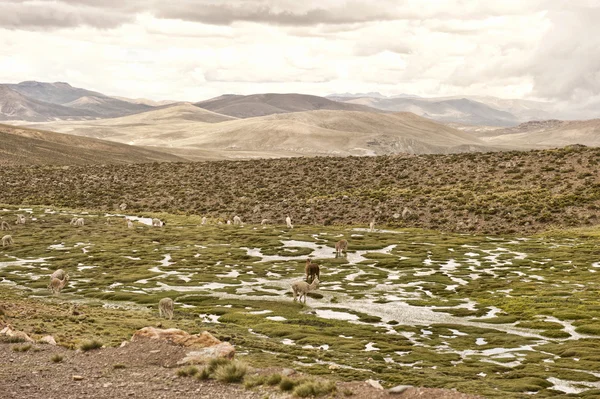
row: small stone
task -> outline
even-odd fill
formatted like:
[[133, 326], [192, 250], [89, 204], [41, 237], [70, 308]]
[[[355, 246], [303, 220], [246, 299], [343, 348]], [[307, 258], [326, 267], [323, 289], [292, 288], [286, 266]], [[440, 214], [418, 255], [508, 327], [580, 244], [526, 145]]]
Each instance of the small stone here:
[[339, 366], [337, 365], [329, 365], [328, 369], [331, 370], [335, 370], [339, 369]]
[[376, 380], [370, 379], [365, 381], [371, 386], [377, 389], [383, 390], [384, 389], [382, 385]]
[[126, 344], [127, 346], [129, 342], [127, 341], [123, 341], [120, 346], [122, 348], [126, 346]]
[[388, 393], [393, 394], [399, 394], [404, 392], [408, 389], [413, 387], [409, 385], [398, 385], [398, 386], [391, 388], [388, 391]]
[[72, 377], [74, 381], [80, 381], [84, 379], [84, 377], [79, 375], [73, 375]]
[[105, 383], [103, 384], [103, 388], [107, 388], [113, 385], [113, 384], [109, 382], [110, 383]]
[[51, 345], [56, 346], [57, 344], [53, 336], [49, 335], [43, 337], [37, 342], [41, 343], [45, 343]]
[[297, 372], [293, 369], [289, 368], [286, 368], [282, 370], [280, 374], [283, 376], [289, 376], [294, 374]]
[[148, 353], [151, 353], [155, 354], [160, 352], [160, 350], [152, 350]]

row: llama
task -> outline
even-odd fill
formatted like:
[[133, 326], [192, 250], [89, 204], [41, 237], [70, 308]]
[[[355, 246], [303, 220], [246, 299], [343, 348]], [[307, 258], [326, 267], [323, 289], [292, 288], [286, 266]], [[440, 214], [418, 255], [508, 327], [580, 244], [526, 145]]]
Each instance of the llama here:
[[2, 221], [0, 224], [0, 230], [11, 230], [11, 229], [10, 225], [5, 221]]
[[70, 224], [74, 226], [79, 227], [84, 226], [85, 222], [83, 218], [79, 218], [73, 217], [70, 223]]
[[1, 240], [3, 248], [4, 247], [9, 246], [14, 244], [14, 241], [11, 235], [4, 235]]
[[51, 274], [50, 279], [51, 280], [57, 278], [55, 279], [63, 280], [65, 277], [67, 273], [62, 269], [57, 269]]
[[267, 225], [269, 223], [269, 219], [262, 219], [261, 224], [263, 226]]
[[343, 239], [335, 243], [336, 257], [341, 255], [343, 253], [341, 252], [346, 253], [347, 252], [348, 242], [347, 240]]
[[316, 290], [318, 287], [320, 282], [318, 278], [315, 278], [311, 284], [309, 284], [303, 281], [294, 282], [292, 285], [292, 290], [294, 298], [293, 300], [296, 301], [298, 295], [298, 302], [302, 301], [302, 296], [304, 296], [304, 303], [306, 303], [306, 297], [308, 292]]
[[314, 282], [315, 276], [318, 280], [320, 277], [320, 269], [319, 265], [315, 263], [311, 263], [311, 259], [307, 259], [305, 268], [306, 280], [310, 284], [313, 280]]
[[161, 220], [157, 218], [153, 218], [152, 221], [152, 226], [155, 227], [161, 227], [167, 224], [165, 223], [167, 222]]
[[233, 224], [237, 226], [243, 226], [243, 225], [242, 221], [240, 217], [236, 215], [237, 216], [234, 216], [233, 220]]
[[174, 306], [174, 301], [170, 298], [162, 298], [159, 302], [159, 316], [162, 317], [169, 318], [169, 320], [171, 320], [173, 316]]
[[25, 216], [21, 214], [17, 214], [17, 219], [15, 223], [16, 224], [25, 224], [25, 220], [26, 222]]
[[369, 230], [370, 232], [374, 232], [375, 220], [372, 220], [369, 225]]
[[288, 228], [292, 229], [293, 227], [290, 216], [288, 215], [286, 218], [286, 224]]
[[48, 288], [53, 294], [58, 295], [63, 288], [64, 288], [67, 283], [69, 279], [69, 275], [65, 274], [63, 279], [56, 278], [52, 278], [48, 286]]

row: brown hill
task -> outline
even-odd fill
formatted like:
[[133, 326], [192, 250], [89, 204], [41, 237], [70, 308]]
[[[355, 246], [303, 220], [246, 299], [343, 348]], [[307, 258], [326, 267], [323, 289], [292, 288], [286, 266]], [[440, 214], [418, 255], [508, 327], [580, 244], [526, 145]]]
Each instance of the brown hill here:
[[56, 122], [40, 125], [41, 128], [73, 134], [112, 140], [130, 144], [162, 147], [171, 152], [195, 159], [213, 159], [329, 155], [374, 155], [404, 153], [438, 153], [483, 151], [496, 149], [468, 133], [462, 132], [410, 113], [383, 113], [325, 110], [279, 114], [245, 119], [235, 119], [187, 104], [121, 118], [79, 122]]
[[515, 127], [507, 129], [495, 130], [487, 133], [480, 138], [493, 145], [513, 145], [534, 148], [540, 148], [559, 147], [569, 145], [579, 144], [596, 147], [600, 145], [600, 119], [591, 119], [593, 120], [573, 121], [550, 120], [540, 121], [533, 121], [521, 124]]
[[240, 95], [226, 95], [200, 102], [195, 103], [196, 106], [222, 114], [242, 118], [246, 118], [284, 113], [320, 110], [341, 110], [350, 111], [383, 112], [373, 108], [361, 105], [344, 103], [330, 100], [326, 98], [317, 96], [291, 93], [289, 94], [267, 93], [242, 96]]
[[184, 158], [154, 150], [95, 139], [5, 125], [0, 125], [0, 165], [21, 165], [44, 164], [58, 165], [139, 163], [159, 161], [185, 161]]

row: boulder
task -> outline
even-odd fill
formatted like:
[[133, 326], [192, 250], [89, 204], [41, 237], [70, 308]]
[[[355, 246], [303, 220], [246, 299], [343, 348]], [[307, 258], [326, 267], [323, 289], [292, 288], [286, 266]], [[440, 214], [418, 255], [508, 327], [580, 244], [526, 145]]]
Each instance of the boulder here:
[[51, 345], [56, 346], [57, 344], [53, 336], [49, 335], [43, 337], [37, 342], [42, 343], [43, 343]]
[[235, 348], [230, 343], [221, 341], [208, 332], [205, 331], [199, 334], [193, 335], [182, 330], [173, 328], [169, 329], [163, 329], [152, 327], [146, 327], [135, 332], [131, 340], [133, 342], [143, 339], [158, 340], [172, 344], [192, 349], [181, 359], [177, 363], [178, 365], [193, 364], [201, 364], [206, 363], [214, 358], [224, 358], [233, 359], [235, 352]]
[[200, 334], [193, 335], [179, 329], [173, 328], [167, 329], [163, 329], [152, 327], [145, 327], [135, 332], [130, 341], [135, 341], [141, 338], [158, 339], [170, 343], [186, 347], [197, 348], [203, 348], [213, 346], [221, 343], [222, 342], [208, 332], [204, 331]]
[[23, 340], [21, 341], [27, 342], [34, 343], [35, 341], [25, 333], [21, 331], [16, 330], [9, 324], [8, 323], [0, 332], [0, 336], [3, 336]]
[[365, 381], [368, 384], [372, 387], [380, 390], [384, 390], [383, 386], [379, 383], [379, 381], [371, 379], [369, 379]]
[[392, 388], [388, 389], [388, 393], [393, 394], [400, 394], [406, 391], [408, 389], [413, 387], [409, 385], [399, 385]]

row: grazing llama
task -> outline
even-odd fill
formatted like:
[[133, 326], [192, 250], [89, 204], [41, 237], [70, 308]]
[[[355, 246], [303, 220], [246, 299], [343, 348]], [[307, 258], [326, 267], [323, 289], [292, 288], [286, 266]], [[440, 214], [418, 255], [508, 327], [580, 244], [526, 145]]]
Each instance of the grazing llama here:
[[292, 229], [293, 227], [290, 216], [288, 215], [286, 218], [286, 224], [288, 228]]
[[369, 230], [370, 232], [374, 232], [375, 220], [372, 220], [369, 225]]
[[63, 280], [65, 278], [66, 274], [66, 272], [62, 269], [58, 269], [52, 273], [50, 277], [50, 280], [55, 279]]
[[341, 255], [343, 253], [341, 252], [346, 253], [347, 252], [348, 242], [346, 239], [342, 239], [335, 244], [336, 256], [336, 257]]
[[1, 240], [3, 248], [4, 247], [9, 246], [14, 244], [14, 241], [11, 235], [4, 235]]
[[69, 279], [69, 275], [65, 274], [63, 279], [53, 278], [51, 280], [48, 286], [48, 288], [53, 294], [58, 295], [63, 288], [64, 288], [67, 283]]
[[166, 222], [156, 218], [153, 218], [152, 221], [152, 226], [155, 227], [161, 227], [167, 224], [166, 223]]
[[159, 316], [162, 317], [169, 318], [169, 320], [171, 320], [173, 316], [174, 306], [174, 301], [170, 298], [162, 298], [159, 302], [158, 306], [159, 308]]
[[20, 214], [17, 215], [17, 219], [15, 223], [16, 224], [25, 224], [26, 220], [24, 215]]
[[2, 221], [0, 224], [0, 230], [11, 230], [11, 229], [10, 225], [5, 221]]
[[243, 225], [242, 221], [240, 217], [236, 215], [237, 216], [234, 216], [233, 220], [233, 224], [237, 226], [243, 226]]
[[318, 278], [315, 278], [311, 284], [309, 284], [303, 281], [294, 282], [292, 285], [292, 289], [294, 300], [295, 302], [298, 298], [298, 302], [302, 301], [302, 297], [304, 296], [304, 303], [306, 303], [306, 299], [307, 293], [316, 290], [318, 287], [320, 282]]
[[307, 259], [305, 267], [306, 280], [309, 284], [310, 283], [315, 280], [315, 276], [318, 280], [320, 277], [320, 269], [319, 265], [315, 263], [311, 263], [311, 259]]
[[85, 222], [83, 218], [79, 218], [73, 217], [70, 223], [70, 224], [74, 226], [79, 227], [84, 226]]

